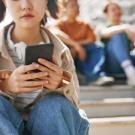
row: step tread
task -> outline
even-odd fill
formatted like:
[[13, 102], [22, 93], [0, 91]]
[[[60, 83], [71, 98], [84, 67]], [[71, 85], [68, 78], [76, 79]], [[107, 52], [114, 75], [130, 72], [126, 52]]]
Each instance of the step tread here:
[[135, 91], [135, 88], [132, 87], [127, 85], [121, 85], [107, 86], [103, 86], [105, 87], [101, 86], [100, 87], [98, 86], [94, 86], [91, 85], [87, 86], [80, 86], [80, 92], [89, 91], [100, 91], [105, 90], [110, 91], [114, 90], [112, 91], [116, 90], [117, 91], [120, 90], [118, 91], [130, 90]]
[[107, 99], [108, 98], [101, 100], [94, 100], [96, 101], [92, 100], [82, 100], [81, 102], [81, 106], [94, 105], [114, 105], [112, 104], [117, 105], [122, 105], [131, 104], [135, 105], [135, 98], [109, 98]]
[[101, 118], [90, 118], [89, 120], [92, 125], [94, 124], [96, 126], [109, 126], [116, 125], [114, 126], [119, 125], [128, 125], [130, 124], [133, 125], [131, 124], [135, 125], [135, 116], [130, 116], [126, 117], [127, 116], [123, 117], [115, 117]]

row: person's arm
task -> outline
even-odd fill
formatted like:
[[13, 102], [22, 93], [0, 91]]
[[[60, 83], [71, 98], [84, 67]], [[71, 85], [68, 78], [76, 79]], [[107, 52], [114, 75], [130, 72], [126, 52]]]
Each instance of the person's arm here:
[[93, 43], [95, 42], [95, 40], [87, 39], [86, 40], [82, 40], [78, 42], [79, 44], [83, 45]]
[[77, 48], [80, 44], [68, 37], [68, 35], [64, 35], [66, 34], [60, 35], [61, 34], [57, 35], [66, 45], [70, 47]]
[[64, 43], [70, 47], [74, 47], [74, 48], [78, 47], [79, 43], [78, 43], [72, 39], [65, 33], [57, 27], [55, 26], [51, 28], [50, 28], [52, 32], [60, 38]]
[[76, 51], [79, 56], [80, 60], [83, 60], [81, 61], [85, 60], [87, 54], [86, 53], [84, 49], [81, 44], [69, 38], [63, 37], [65, 36], [58, 35], [58, 36], [67, 46], [72, 47], [73, 47], [73, 48], [75, 51], [75, 53]]
[[63, 43], [64, 41], [64, 45], [65, 43], [68, 47], [72, 47], [75, 51], [76, 52], [77, 52], [81, 60], [85, 60], [86, 56], [86, 53], [83, 47], [77, 42], [73, 40], [65, 33], [58, 28], [57, 27], [53, 27], [49, 29], [58, 37], [62, 40]]
[[129, 30], [128, 28], [126, 32], [127, 34], [129, 39], [134, 43], [135, 43], [135, 29], [132, 25], [130, 28], [129, 26]]
[[118, 33], [123, 32], [127, 33], [128, 37], [129, 35], [129, 38], [132, 33], [130, 26], [131, 25], [125, 24], [122, 25], [112, 26], [108, 28], [105, 28], [101, 30], [100, 34], [102, 38], [109, 38]]
[[69, 35], [64, 32], [63, 33], [64, 24], [62, 22], [58, 21], [55, 25], [50, 27], [50, 30], [54, 32], [53, 33], [59, 37], [67, 46], [75, 48], [75, 49], [79, 47], [78, 46], [82, 45], [78, 43], [80, 42], [78, 42], [74, 41]]
[[86, 23], [85, 25], [86, 29], [86, 33], [85, 31], [86, 36], [84, 40], [78, 41], [79, 44], [83, 45], [93, 43], [96, 41], [96, 35], [93, 28], [88, 24]]

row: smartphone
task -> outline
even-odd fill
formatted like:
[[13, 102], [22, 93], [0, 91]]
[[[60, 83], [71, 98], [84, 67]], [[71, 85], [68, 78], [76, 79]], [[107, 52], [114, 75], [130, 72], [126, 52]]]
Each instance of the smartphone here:
[[25, 65], [28, 65], [33, 63], [34, 62], [38, 63], [38, 58], [42, 58], [48, 60], [48, 61], [52, 61], [52, 57], [54, 48], [54, 45], [51, 43], [48, 43], [44, 44], [40, 44], [27, 46], [25, 50]]

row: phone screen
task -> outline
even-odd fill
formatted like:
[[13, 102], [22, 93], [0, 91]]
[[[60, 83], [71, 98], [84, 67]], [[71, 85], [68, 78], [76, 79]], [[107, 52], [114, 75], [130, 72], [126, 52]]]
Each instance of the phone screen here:
[[48, 61], [52, 61], [53, 52], [54, 46], [52, 43], [48, 43], [46, 44], [32, 45], [26, 47], [25, 52], [25, 65], [28, 65], [33, 63], [34, 62], [38, 62], [38, 58], [42, 58], [48, 60]]

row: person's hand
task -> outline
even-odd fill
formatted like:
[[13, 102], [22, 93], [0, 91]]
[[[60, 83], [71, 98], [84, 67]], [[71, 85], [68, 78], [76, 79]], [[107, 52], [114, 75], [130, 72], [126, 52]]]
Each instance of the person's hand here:
[[9, 78], [5, 80], [4, 85], [4, 90], [7, 92], [15, 94], [31, 92], [32, 91], [37, 90], [41, 88], [45, 82], [44, 80], [39, 80], [39, 78], [47, 76], [49, 74], [46, 72], [38, 72], [36, 73], [32, 71], [39, 69], [39, 65], [37, 64], [30, 64], [32, 65], [28, 65], [24, 66], [24, 65], [19, 67], [15, 70], [12, 73]]
[[134, 43], [135, 43], [135, 31], [133, 26], [129, 25], [128, 25], [126, 29], [125, 28], [125, 32], [128, 34], [128, 38]]
[[7, 70], [0, 70], [0, 79], [3, 79], [1, 80], [9, 78], [12, 72], [13, 71]]
[[134, 43], [135, 43], [135, 32], [131, 32], [129, 35], [129, 39]]
[[83, 47], [82, 47], [79, 45], [75, 47], [75, 49], [80, 59], [80, 60], [84, 61], [86, 58], [87, 57], [86, 52]]
[[[44, 81], [44, 87], [50, 89], [50, 90], [54, 90], [60, 87], [62, 83], [62, 81], [64, 77], [63, 78], [64, 73], [63, 69], [59, 67], [55, 64], [44, 59], [40, 59], [42, 58], [38, 59], [38, 63], [41, 64], [39, 68], [40, 71], [42, 72], [46, 72], [48, 73], [47, 77], [41, 79], [45, 80]], [[69, 79], [64, 79], [67, 80]]]

